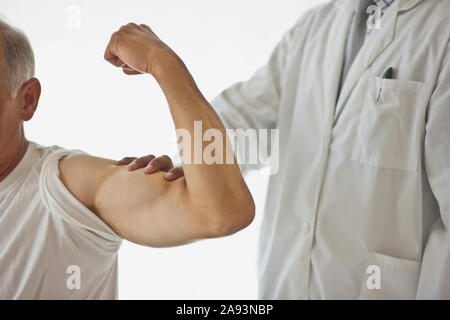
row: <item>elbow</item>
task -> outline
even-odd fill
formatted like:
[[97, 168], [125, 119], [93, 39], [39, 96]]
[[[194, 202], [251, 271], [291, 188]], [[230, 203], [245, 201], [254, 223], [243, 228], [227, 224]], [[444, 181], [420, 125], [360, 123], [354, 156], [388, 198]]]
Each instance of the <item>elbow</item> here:
[[226, 204], [222, 204], [218, 209], [217, 205], [213, 212], [209, 211], [209, 217], [207, 227], [207, 238], [215, 238], [228, 236], [238, 232], [250, 225], [254, 219], [255, 215], [255, 205], [253, 199], [250, 194], [250, 196], [243, 199], [235, 199], [232, 201], [228, 200]]

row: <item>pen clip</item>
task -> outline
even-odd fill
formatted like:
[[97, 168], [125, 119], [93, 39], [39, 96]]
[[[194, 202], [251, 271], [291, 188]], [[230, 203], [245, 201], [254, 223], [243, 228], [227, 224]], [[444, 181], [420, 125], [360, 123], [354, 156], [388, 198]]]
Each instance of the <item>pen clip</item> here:
[[381, 78], [379, 82], [379, 86], [377, 95], [376, 100], [377, 104], [378, 103], [381, 97], [382, 92], [383, 90], [383, 86], [384, 78]]

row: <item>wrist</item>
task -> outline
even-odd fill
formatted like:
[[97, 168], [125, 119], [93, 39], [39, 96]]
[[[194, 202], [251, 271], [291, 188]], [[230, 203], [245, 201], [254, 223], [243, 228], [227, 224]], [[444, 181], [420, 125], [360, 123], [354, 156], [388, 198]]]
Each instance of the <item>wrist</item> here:
[[189, 71], [182, 60], [172, 51], [170, 50], [158, 58], [153, 60], [152, 70], [151, 74], [156, 80], [166, 95], [166, 97], [180, 97], [192, 99], [193, 98], [197, 98], [202, 96], [196, 84]]
[[150, 74], [158, 81], [163, 81], [168, 75], [172, 74], [174, 70], [182, 70], [183, 63], [179, 57], [169, 48], [164, 48], [152, 54], [152, 57], [150, 57]]

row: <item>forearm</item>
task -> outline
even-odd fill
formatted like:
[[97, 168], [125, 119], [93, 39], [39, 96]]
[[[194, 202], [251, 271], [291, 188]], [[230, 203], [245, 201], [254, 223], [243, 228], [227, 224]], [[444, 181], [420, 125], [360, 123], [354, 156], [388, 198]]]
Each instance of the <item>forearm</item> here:
[[[250, 206], [249, 210], [254, 211], [252, 197], [243, 179], [236, 161], [224, 127], [217, 114], [201, 93], [183, 62], [174, 53], [154, 68], [153, 74], [165, 94], [176, 129], [184, 129], [190, 132], [191, 158], [183, 157], [183, 167], [188, 191], [192, 196], [193, 201], [201, 201], [200, 205], [213, 214], [231, 214], [238, 209], [244, 209]], [[194, 121], [201, 121], [202, 134], [210, 129], [214, 129], [223, 138], [215, 142], [218, 150], [224, 151], [219, 157], [215, 157], [218, 163], [208, 164], [203, 157], [203, 150], [209, 142], [204, 143], [202, 137], [194, 136]], [[194, 161], [194, 151], [201, 157], [200, 161]], [[196, 145], [201, 147], [200, 150], [196, 149]]]

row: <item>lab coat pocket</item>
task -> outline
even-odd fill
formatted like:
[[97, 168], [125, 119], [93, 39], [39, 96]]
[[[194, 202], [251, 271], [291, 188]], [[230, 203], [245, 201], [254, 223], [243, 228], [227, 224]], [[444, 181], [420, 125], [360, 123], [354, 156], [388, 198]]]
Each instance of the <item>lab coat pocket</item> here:
[[418, 285], [421, 263], [413, 260], [401, 259], [378, 253], [373, 252], [369, 252], [366, 261], [359, 299], [363, 300], [382, 299], [392, 300], [397, 299], [415, 299]]
[[358, 125], [356, 142], [352, 155], [352, 160], [375, 166], [397, 169], [401, 169], [416, 172], [420, 151], [420, 142], [425, 123], [425, 114], [432, 87], [426, 83], [414, 81], [383, 79], [376, 77], [371, 77]]

